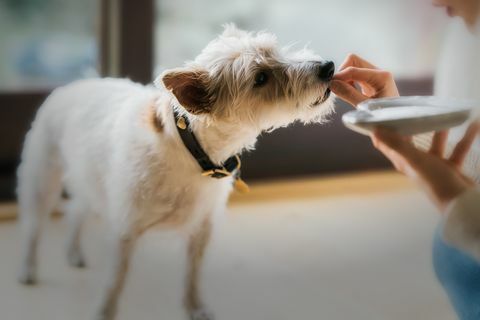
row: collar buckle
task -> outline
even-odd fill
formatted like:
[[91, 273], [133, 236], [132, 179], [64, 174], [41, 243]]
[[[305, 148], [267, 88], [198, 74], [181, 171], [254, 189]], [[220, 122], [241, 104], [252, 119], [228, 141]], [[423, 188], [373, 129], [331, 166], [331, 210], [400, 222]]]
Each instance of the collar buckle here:
[[202, 176], [206, 176], [214, 178], [222, 178], [233, 175], [232, 174], [232, 173], [223, 168], [213, 168], [215, 169], [207, 170], [202, 172]]

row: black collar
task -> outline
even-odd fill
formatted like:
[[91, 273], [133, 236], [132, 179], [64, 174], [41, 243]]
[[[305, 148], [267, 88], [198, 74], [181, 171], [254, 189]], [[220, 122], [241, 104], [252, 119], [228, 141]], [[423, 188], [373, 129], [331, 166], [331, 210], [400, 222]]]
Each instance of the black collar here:
[[240, 180], [240, 169], [241, 163], [239, 155], [235, 155], [229, 158], [220, 166], [213, 163], [196, 138], [190, 126], [188, 118], [179, 114], [176, 110], [173, 110], [174, 119], [179, 134], [185, 146], [198, 163], [202, 170], [202, 175], [220, 179], [229, 176], [233, 176], [236, 180]]

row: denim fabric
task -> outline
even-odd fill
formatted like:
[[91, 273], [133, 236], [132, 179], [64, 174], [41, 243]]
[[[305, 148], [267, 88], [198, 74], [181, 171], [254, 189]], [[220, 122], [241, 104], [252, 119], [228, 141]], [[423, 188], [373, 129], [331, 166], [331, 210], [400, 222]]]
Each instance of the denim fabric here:
[[438, 279], [446, 291], [455, 310], [460, 320], [480, 320], [480, 263], [472, 257], [458, 249], [457, 249], [444, 242], [442, 235], [442, 226], [436, 230], [433, 247], [433, 264]]

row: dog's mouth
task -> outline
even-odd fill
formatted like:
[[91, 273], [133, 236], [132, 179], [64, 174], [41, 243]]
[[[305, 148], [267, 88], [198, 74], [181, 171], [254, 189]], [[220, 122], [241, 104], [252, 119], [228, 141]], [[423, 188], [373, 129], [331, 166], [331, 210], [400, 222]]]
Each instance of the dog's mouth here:
[[318, 97], [317, 100], [316, 100], [309, 106], [314, 107], [315, 107], [325, 102], [330, 96], [331, 92], [330, 88], [327, 88], [322, 96]]

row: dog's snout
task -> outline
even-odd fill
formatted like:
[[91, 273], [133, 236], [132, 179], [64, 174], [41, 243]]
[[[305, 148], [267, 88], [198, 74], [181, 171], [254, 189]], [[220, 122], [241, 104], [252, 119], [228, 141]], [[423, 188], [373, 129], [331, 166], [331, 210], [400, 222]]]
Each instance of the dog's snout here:
[[331, 61], [327, 61], [323, 62], [319, 62], [316, 70], [317, 76], [320, 80], [325, 81], [330, 81], [333, 77], [335, 70], [335, 64]]

